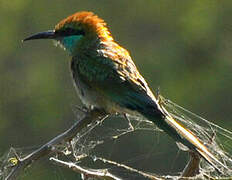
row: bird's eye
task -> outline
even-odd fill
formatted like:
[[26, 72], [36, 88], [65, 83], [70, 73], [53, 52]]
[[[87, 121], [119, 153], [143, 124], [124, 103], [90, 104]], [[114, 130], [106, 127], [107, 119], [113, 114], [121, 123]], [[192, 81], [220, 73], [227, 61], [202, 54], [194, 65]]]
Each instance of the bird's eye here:
[[81, 30], [68, 27], [56, 33], [60, 35], [58, 36], [67, 36], [80, 35], [84, 35], [84, 31]]
[[70, 28], [66, 28], [65, 31], [66, 36], [67, 35], [71, 35], [75, 34], [75, 29]]

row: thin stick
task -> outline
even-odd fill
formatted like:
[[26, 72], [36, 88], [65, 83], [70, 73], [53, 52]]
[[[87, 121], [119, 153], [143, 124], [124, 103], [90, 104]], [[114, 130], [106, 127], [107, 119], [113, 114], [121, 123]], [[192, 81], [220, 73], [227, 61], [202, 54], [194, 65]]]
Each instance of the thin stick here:
[[49, 159], [54, 163], [58, 165], [72, 170], [85, 176], [89, 178], [90, 177], [99, 179], [110, 180], [122, 180], [122, 179], [112, 174], [106, 169], [94, 169], [86, 168], [79, 166], [76, 164], [72, 162], [67, 162], [57, 159], [53, 157]]

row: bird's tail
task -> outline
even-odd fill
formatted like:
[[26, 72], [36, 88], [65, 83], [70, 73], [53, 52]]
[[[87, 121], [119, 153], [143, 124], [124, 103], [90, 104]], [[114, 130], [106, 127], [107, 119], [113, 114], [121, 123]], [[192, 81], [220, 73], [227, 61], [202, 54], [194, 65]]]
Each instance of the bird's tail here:
[[[220, 173], [224, 173], [224, 170], [228, 170], [228, 167], [218, 160], [209, 150], [199, 139], [198, 137], [194, 135], [194, 133], [187, 129], [181, 124], [174, 119], [163, 106], [159, 104], [158, 100], [156, 100], [156, 107], [153, 107], [153, 111], [151, 108], [145, 109], [141, 109], [140, 112], [141, 114], [150, 120], [166, 133], [170, 136], [177, 142], [183, 144], [183, 145], [188, 147], [188, 149], [197, 151], [202, 157]], [[162, 113], [157, 113], [157, 109]]]

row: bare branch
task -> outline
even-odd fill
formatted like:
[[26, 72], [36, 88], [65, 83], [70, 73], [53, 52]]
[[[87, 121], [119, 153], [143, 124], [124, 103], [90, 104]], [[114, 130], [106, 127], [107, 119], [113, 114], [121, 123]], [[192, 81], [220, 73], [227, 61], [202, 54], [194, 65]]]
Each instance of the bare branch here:
[[96, 159], [101, 160], [103, 162], [115, 165], [116, 166], [123, 168], [131, 172], [134, 172], [139, 174], [143, 176], [145, 177], [143, 178], [154, 180], [161, 180], [164, 178], [158, 177], [156, 175], [152, 174], [152, 175], [148, 173], [146, 173], [142, 171], [135, 169], [124, 164], [116, 163], [118, 162], [113, 161], [98, 157], [96, 157]]
[[57, 159], [53, 157], [49, 159], [54, 163], [61, 166], [72, 170], [78, 173], [82, 174], [87, 177], [98, 178], [96, 179], [113, 180], [122, 180], [122, 179], [112, 174], [106, 169], [96, 169], [84, 168], [72, 162], [67, 162]]
[[62, 144], [62, 143], [71, 141], [73, 137], [75, 137], [78, 132], [84, 128], [89, 124], [97, 120], [102, 119], [103, 119], [108, 116], [104, 111], [94, 109], [85, 114], [87, 115], [77, 122], [70, 128], [61, 134], [57, 136], [51, 140], [34, 151], [30, 154], [23, 158], [19, 158], [15, 153], [15, 156], [18, 161], [16, 165], [12, 167], [12, 169], [5, 179], [6, 180], [13, 180], [18, 178], [20, 174], [23, 170], [34, 162], [38, 160], [43, 157], [47, 156], [54, 152], [55, 148], [53, 147], [56, 145]]

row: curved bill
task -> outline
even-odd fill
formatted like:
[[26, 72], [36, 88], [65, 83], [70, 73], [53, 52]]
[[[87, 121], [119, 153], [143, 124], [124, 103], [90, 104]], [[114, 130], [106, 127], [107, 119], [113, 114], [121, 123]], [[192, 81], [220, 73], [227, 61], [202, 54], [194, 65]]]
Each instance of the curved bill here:
[[23, 42], [28, 40], [43, 39], [54, 39], [55, 37], [55, 31], [53, 30], [49, 30], [45, 32], [40, 32], [31, 36], [28, 37], [23, 40]]

